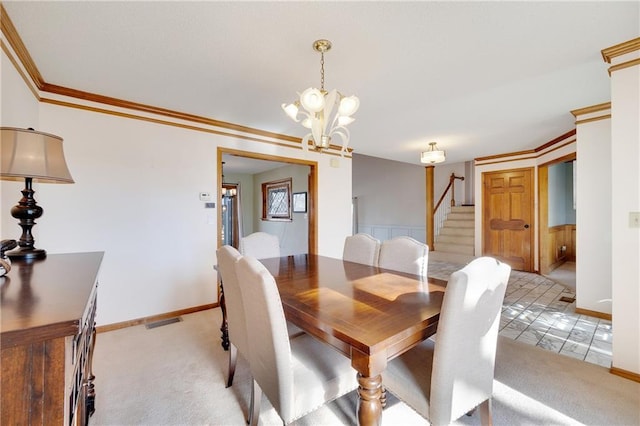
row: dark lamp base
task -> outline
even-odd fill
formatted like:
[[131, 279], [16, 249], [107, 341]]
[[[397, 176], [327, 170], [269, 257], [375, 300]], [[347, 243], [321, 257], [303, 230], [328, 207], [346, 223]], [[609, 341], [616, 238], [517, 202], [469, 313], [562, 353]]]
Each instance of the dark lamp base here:
[[46, 258], [46, 252], [44, 249], [28, 248], [20, 248], [15, 250], [11, 251], [5, 253], [11, 261], [30, 261], [35, 260], [42, 259]]

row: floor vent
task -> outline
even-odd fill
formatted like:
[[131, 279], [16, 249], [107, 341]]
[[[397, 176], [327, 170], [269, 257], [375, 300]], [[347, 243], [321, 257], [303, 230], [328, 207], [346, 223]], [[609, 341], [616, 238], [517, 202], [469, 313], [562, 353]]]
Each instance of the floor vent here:
[[571, 297], [564, 296], [559, 299], [559, 300], [563, 302], [571, 303], [575, 302], [575, 298]]
[[173, 317], [175, 318], [164, 319], [166, 320], [161, 320], [150, 323], [145, 324], [146, 329], [151, 329], [159, 327], [178, 322], [182, 321], [182, 317]]

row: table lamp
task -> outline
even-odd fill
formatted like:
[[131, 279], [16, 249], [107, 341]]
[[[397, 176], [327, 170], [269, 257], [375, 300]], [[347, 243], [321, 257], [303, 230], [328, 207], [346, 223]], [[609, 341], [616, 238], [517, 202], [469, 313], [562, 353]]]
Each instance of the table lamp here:
[[24, 129], [8, 127], [0, 127], [0, 178], [4, 180], [25, 180], [25, 188], [21, 191], [23, 196], [17, 205], [11, 209], [12, 216], [19, 220], [19, 225], [22, 229], [22, 234], [19, 240], [17, 249], [6, 253], [10, 260], [33, 260], [46, 258], [46, 250], [35, 248], [31, 229], [36, 224], [35, 220], [42, 216], [43, 208], [38, 206], [33, 196], [32, 182], [51, 183], [74, 183], [66, 164], [63, 151], [63, 139], [57, 136], [28, 129]]

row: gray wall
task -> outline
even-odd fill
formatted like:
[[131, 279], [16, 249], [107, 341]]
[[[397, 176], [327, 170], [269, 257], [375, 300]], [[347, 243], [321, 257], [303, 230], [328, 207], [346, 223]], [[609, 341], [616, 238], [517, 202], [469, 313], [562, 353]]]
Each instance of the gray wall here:
[[[426, 175], [424, 166], [389, 160], [357, 154], [354, 154], [352, 164], [352, 191], [357, 219], [354, 232], [365, 232], [381, 240], [385, 240], [401, 235], [407, 235], [426, 243]], [[465, 163], [449, 164], [445, 162], [436, 166], [434, 172], [434, 180], [435, 204], [448, 184], [452, 172], [459, 176], [465, 176]], [[457, 205], [466, 201], [464, 182], [455, 180]]]
[[293, 221], [264, 221], [261, 219], [262, 215], [262, 183], [288, 178], [292, 177], [292, 192], [308, 192], [308, 177], [310, 170], [308, 166], [293, 165], [289, 165], [265, 172], [253, 175], [253, 232], [261, 231], [278, 236], [281, 248], [281, 255], [288, 255], [308, 253], [308, 213], [292, 213]]

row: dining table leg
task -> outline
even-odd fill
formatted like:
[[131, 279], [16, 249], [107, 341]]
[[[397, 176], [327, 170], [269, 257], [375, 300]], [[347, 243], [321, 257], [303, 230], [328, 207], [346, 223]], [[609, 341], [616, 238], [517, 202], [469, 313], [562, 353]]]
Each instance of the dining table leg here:
[[353, 347], [351, 349], [351, 359], [352, 367], [357, 371], [358, 391], [359, 398], [357, 410], [358, 425], [375, 426], [380, 426], [382, 420], [383, 402], [383, 398], [382, 373], [385, 369], [387, 364], [387, 354], [383, 351], [373, 354], [363, 352]]
[[358, 372], [357, 379], [359, 384], [358, 391], [359, 398], [357, 411], [358, 425], [371, 425], [378, 426], [381, 424], [382, 412], [382, 379], [380, 374], [370, 377], [364, 376]]

